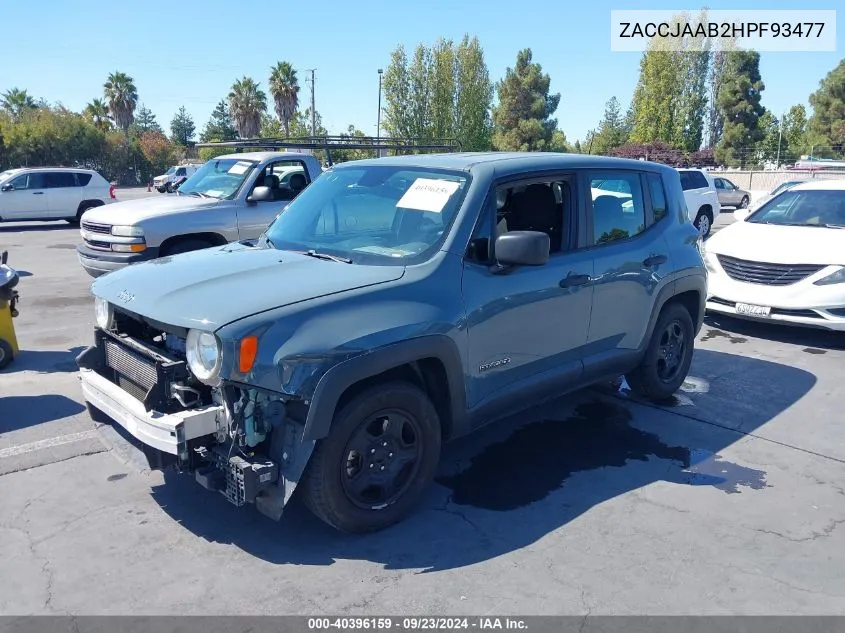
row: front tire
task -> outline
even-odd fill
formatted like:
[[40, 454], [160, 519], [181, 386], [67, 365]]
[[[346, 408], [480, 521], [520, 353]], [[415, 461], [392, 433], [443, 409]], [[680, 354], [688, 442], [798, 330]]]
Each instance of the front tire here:
[[430, 399], [421, 389], [407, 382], [394, 382], [369, 388], [353, 398], [336, 413], [328, 437], [320, 440], [314, 450], [300, 486], [305, 504], [319, 518], [342, 532], [363, 533], [377, 531], [399, 522], [412, 512], [433, 479], [440, 456], [441, 432], [438, 415]]
[[625, 377], [634, 393], [650, 400], [659, 401], [668, 399], [680, 388], [688, 374], [694, 351], [694, 325], [689, 312], [682, 304], [673, 302], [665, 306], [658, 319], [651, 339], [641, 364]]
[[699, 212], [695, 220], [694, 225], [699, 231], [704, 238], [708, 237], [711, 231], [713, 220], [712, 213], [705, 209], [699, 210]]

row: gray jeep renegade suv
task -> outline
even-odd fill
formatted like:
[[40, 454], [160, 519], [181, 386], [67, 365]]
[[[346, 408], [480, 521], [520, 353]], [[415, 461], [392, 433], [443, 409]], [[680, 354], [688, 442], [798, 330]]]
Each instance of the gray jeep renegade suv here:
[[707, 278], [697, 230], [690, 224], [677, 170], [658, 164], [590, 156], [543, 153], [460, 153], [386, 158], [340, 164], [321, 175], [256, 239], [168, 257], [113, 272], [92, 283], [97, 321], [93, 345], [78, 356], [81, 384], [92, 415], [104, 413], [139, 441], [157, 468], [173, 465], [238, 506], [251, 504], [277, 521], [295, 488], [318, 517], [339, 529], [352, 532], [372, 531], [397, 522], [411, 511], [433, 479], [442, 443], [561, 394], [622, 374], [641, 396], [662, 400], [678, 390], [688, 372], [705, 305]]

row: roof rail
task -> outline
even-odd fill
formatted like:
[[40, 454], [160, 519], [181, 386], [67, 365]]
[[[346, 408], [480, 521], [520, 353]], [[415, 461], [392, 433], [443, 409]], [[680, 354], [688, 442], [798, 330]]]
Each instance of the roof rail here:
[[325, 136], [315, 136], [280, 138], [255, 138], [216, 142], [197, 143], [196, 148], [223, 148], [263, 150], [304, 149], [326, 151], [327, 159], [331, 165], [331, 150], [372, 150], [377, 152], [390, 150], [399, 151], [430, 151], [449, 152], [460, 151], [461, 145], [456, 139], [446, 138], [415, 138], [358, 136], [340, 135], [327, 135]]

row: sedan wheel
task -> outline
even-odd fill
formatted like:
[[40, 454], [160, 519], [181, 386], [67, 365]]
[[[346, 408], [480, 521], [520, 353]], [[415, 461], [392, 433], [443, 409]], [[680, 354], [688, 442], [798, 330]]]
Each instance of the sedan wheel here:
[[740, 204], [740, 208], [744, 209], [749, 207], [749, 200], [748, 196], [744, 196], [746, 197], [743, 197]]

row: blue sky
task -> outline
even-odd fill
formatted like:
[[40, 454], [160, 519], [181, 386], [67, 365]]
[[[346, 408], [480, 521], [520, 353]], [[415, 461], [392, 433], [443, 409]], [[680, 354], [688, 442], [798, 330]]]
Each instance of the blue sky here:
[[[499, 0], [393, 0], [328, 0], [309, 2], [194, 0], [129, 2], [42, 0], [37, 7], [23, 2], [3, 2], [3, 34], [0, 40], [0, 92], [12, 87], [26, 88], [32, 95], [78, 110], [99, 95], [108, 72], [119, 69], [134, 77], [141, 101], [153, 110], [165, 130], [178, 106], [185, 105], [200, 130], [217, 102], [227, 94], [234, 78], [250, 74], [266, 89], [269, 69], [277, 60], [288, 60], [298, 69], [316, 68], [316, 104], [326, 127], [337, 134], [352, 122], [368, 134], [375, 134], [378, 96], [378, 68], [387, 65], [392, 48], [401, 43], [410, 49], [420, 42], [431, 44], [440, 36], [458, 40], [466, 33], [479, 37], [494, 82], [514, 63], [517, 51], [528, 46], [551, 77], [552, 91], [563, 94], [556, 118], [569, 140], [581, 139], [599, 121], [605, 102], [614, 95], [627, 107], [636, 82], [640, 53], [610, 52], [610, 9], [700, 9], [699, 4], [657, 1], [648, 2], [535, 0], [527, 3]], [[807, 103], [808, 96], [844, 56], [841, 36], [838, 32], [836, 53], [761, 53], [761, 71], [766, 87], [762, 103], [778, 114], [796, 103]], [[804, 3], [770, 0], [766, 3], [710, 1], [707, 6], [713, 9], [800, 9]], [[842, 1], [814, 1], [812, 9], [836, 9]], [[310, 98], [309, 88], [303, 81], [302, 99]]]

